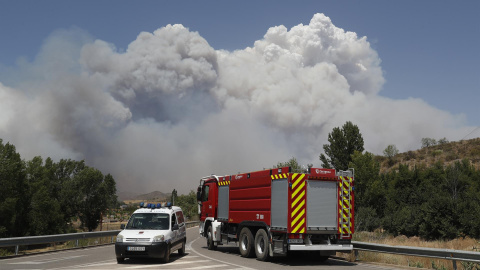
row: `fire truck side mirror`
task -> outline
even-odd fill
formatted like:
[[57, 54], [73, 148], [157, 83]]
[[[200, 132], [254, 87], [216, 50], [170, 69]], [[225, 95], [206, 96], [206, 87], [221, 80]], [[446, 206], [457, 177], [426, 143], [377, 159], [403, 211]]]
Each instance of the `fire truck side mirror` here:
[[202, 189], [200, 185], [197, 190], [197, 201], [201, 201], [201, 197]]

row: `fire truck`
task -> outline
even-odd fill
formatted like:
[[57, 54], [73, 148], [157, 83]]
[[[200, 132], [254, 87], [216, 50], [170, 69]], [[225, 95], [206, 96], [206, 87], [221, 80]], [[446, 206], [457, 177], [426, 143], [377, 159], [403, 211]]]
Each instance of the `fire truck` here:
[[350, 252], [354, 249], [351, 240], [354, 229], [354, 176], [353, 169], [345, 171], [335, 171], [334, 169], [310, 168], [302, 173], [294, 173], [290, 167], [285, 167], [240, 174], [223, 176], [210, 175], [201, 179], [197, 192], [197, 198], [199, 205], [200, 224], [199, 233], [206, 238], [208, 249], [213, 250], [222, 245], [233, 244], [238, 246], [241, 257], [255, 257], [259, 260], [265, 261], [272, 257], [283, 256], [296, 251], [315, 253], [322, 262], [337, 252]]

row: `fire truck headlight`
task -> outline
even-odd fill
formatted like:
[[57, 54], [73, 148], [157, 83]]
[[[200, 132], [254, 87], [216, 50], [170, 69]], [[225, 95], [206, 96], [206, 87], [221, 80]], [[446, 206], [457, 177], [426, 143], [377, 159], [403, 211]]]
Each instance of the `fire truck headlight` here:
[[121, 234], [117, 235], [116, 240], [116, 242], [123, 242], [124, 237], [122, 236], [124, 235], [119, 235]]
[[152, 241], [155, 242], [163, 242], [165, 238], [164, 239], [164, 235], [158, 235], [154, 237]]

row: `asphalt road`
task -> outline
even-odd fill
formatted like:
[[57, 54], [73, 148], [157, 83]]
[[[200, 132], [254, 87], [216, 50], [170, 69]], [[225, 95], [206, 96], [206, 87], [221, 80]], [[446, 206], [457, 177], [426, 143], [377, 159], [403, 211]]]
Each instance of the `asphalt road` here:
[[230, 269], [240, 270], [287, 269], [291, 270], [300, 269], [318, 269], [353, 270], [382, 269], [386, 270], [401, 269], [405, 268], [394, 268], [390, 266], [383, 266], [360, 263], [352, 263], [341, 260], [331, 259], [325, 262], [320, 262], [310, 256], [303, 256], [300, 254], [286, 258], [275, 258], [268, 262], [262, 262], [252, 258], [244, 258], [240, 256], [237, 247], [231, 246], [219, 246], [216, 251], [211, 251], [206, 248], [206, 240], [198, 235], [198, 227], [194, 227], [187, 229], [187, 243], [185, 256], [180, 256], [176, 253], [171, 255], [171, 262], [167, 264], [162, 264], [158, 261], [145, 259], [126, 260], [124, 264], [117, 264], [115, 257], [114, 245], [41, 254], [0, 260], [0, 270], [22, 270], [27, 269], [31, 270], [50, 269], [56, 270], [73, 269], [192, 269]]

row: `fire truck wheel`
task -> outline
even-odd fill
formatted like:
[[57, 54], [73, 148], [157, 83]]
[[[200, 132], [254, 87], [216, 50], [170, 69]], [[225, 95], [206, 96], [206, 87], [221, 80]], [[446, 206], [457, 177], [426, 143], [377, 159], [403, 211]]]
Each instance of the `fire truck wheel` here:
[[267, 261], [269, 257], [269, 245], [268, 236], [265, 230], [263, 229], [259, 229], [256, 234], [255, 239], [254, 247], [256, 256], [258, 260], [263, 261]]
[[207, 236], [207, 244], [208, 250], [215, 250], [216, 248], [216, 247], [213, 240], [213, 230], [212, 226], [210, 226], [208, 227]]
[[239, 250], [241, 254], [241, 256], [246, 257], [253, 257], [254, 253], [253, 248], [254, 241], [253, 236], [249, 228], [245, 227], [240, 231], [239, 240]]
[[324, 262], [328, 260], [329, 258], [329, 256], [319, 256], [317, 257], [319, 262]]

